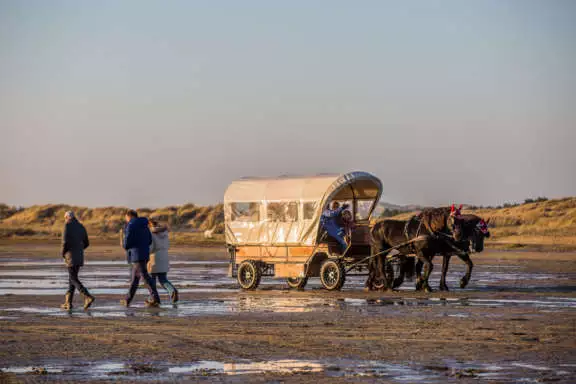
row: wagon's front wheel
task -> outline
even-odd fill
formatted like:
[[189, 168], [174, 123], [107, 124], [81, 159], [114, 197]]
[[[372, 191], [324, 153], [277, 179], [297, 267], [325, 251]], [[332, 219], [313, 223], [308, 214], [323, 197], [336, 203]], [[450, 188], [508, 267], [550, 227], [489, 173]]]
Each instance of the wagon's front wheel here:
[[307, 277], [298, 277], [296, 278], [287, 278], [287, 283], [290, 288], [295, 289], [304, 289], [307, 283], [308, 279]]
[[343, 266], [338, 261], [330, 260], [326, 260], [322, 265], [320, 271], [320, 276], [321, 282], [324, 288], [331, 291], [334, 290], [340, 290], [345, 282], [345, 272]]
[[260, 282], [261, 278], [261, 273], [260, 269], [256, 263], [250, 259], [246, 261], [242, 262], [238, 268], [237, 274], [237, 278], [238, 282], [242, 289], [249, 290], [253, 290], [257, 288]]

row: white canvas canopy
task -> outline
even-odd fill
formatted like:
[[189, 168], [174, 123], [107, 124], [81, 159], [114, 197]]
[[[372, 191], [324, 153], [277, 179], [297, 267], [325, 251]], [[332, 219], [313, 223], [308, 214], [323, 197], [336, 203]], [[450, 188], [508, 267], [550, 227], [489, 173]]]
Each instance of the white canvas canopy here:
[[346, 201], [350, 203], [357, 219], [368, 220], [381, 196], [382, 186], [379, 179], [367, 172], [352, 172], [340, 175], [321, 175], [309, 177], [283, 177], [267, 179], [244, 179], [233, 182], [225, 192], [224, 201], [226, 228], [226, 239], [228, 244], [263, 245], [315, 245], [319, 231], [319, 223], [322, 212], [330, 201]]

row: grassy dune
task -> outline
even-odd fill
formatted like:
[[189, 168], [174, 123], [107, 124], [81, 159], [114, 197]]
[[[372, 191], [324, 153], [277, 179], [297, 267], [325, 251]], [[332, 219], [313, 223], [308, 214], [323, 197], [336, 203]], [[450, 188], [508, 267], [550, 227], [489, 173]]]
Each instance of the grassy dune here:
[[[64, 213], [68, 210], [73, 210], [87, 229], [91, 237], [103, 239], [117, 239], [119, 232], [123, 225], [126, 208], [120, 207], [87, 208], [64, 205], [50, 205], [34, 206], [22, 209], [17, 209], [0, 204], [0, 238], [27, 238], [31, 237], [49, 239], [59, 238], [64, 224]], [[215, 233], [223, 233], [223, 205], [201, 207], [193, 204], [155, 209], [142, 208], [138, 210], [140, 215], [156, 219], [169, 225], [174, 234], [175, 239], [188, 242], [195, 242], [204, 241], [202, 230], [216, 228]]]
[[[490, 220], [490, 229], [492, 236], [487, 244], [489, 247], [508, 248], [539, 248], [559, 250], [576, 249], [576, 197], [534, 202], [501, 208], [464, 209], [463, 213], [473, 213]], [[27, 238], [58, 239], [62, 229], [64, 212], [70, 209], [74, 210], [85, 225], [93, 238], [106, 239], [117, 239], [119, 231], [123, 223], [123, 216], [126, 208], [118, 207], [90, 208], [61, 205], [47, 205], [18, 209], [0, 204], [0, 238], [10, 239]], [[170, 225], [175, 240], [182, 243], [205, 244], [221, 244], [223, 240], [223, 205], [201, 207], [191, 204], [155, 209], [140, 209], [139, 214], [157, 219]], [[211, 240], [205, 240], [202, 231], [216, 227], [217, 236]], [[416, 212], [406, 212], [393, 218], [406, 219]]]

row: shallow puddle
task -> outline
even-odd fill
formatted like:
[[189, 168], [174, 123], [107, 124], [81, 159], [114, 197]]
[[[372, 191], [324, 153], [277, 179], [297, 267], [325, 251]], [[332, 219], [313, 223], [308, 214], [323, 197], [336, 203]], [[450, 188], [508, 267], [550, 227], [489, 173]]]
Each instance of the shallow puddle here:
[[498, 364], [471, 363], [448, 361], [426, 365], [393, 363], [380, 361], [365, 361], [338, 359], [316, 360], [302, 360], [287, 359], [283, 360], [257, 361], [241, 360], [234, 362], [210, 361], [199, 361], [186, 364], [169, 364], [157, 362], [141, 363], [130, 363], [114, 361], [65, 363], [40, 365], [25, 367], [1, 367], [2, 372], [20, 375], [44, 375], [59, 380], [92, 380], [96, 379], [119, 380], [123, 379], [145, 381], [171, 380], [177, 377], [193, 376], [270, 374], [289, 375], [314, 374], [332, 377], [367, 377], [384, 379], [395, 382], [413, 382], [440, 383], [453, 379], [470, 378], [474, 379], [495, 380], [499, 382], [515, 382], [520, 378], [524, 380], [541, 380], [559, 382], [568, 382], [576, 373], [576, 369], [573, 365], [567, 364], [556, 366], [544, 366], [527, 362], [514, 362]]
[[[44, 260], [40, 261], [19, 259], [0, 262], [0, 295], [60, 295], [67, 285], [67, 272], [61, 260]], [[235, 280], [227, 276], [228, 263], [224, 261], [198, 261], [174, 260], [169, 275], [170, 279], [178, 288], [195, 290], [202, 289], [221, 289], [238, 290]], [[555, 281], [563, 281], [576, 278], [573, 274], [525, 273], [518, 271], [519, 267], [513, 266], [482, 265], [475, 268], [470, 285], [463, 291], [480, 290], [498, 290], [507, 288], [514, 289], [519, 287], [530, 288], [527, 282], [532, 283]], [[123, 294], [127, 287], [130, 276], [129, 266], [123, 261], [91, 261], [80, 271], [80, 279], [96, 294]], [[447, 285], [458, 291], [459, 281], [465, 270], [462, 265], [454, 264], [447, 275]], [[343, 290], [359, 290], [363, 288], [366, 276], [349, 276]], [[261, 287], [286, 287], [285, 282], [281, 279], [263, 278]], [[437, 270], [432, 273], [430, 282], [432, 287], [437, 287], [441, 272]], [[414, 282], [406, 281], [400, 289], [402, 291], [414, 291]], [[320, 285], [318, 279], [310, 279], [307, 289], [319, 289]]]
[[[0, 263], [0, 295], [62, 295], [67, 287], [67, 272], [60, 259], [48, 260], [13, 259]], [[227, 277], [228, 262], [222, 260], [212, 261], [198, 261], [174, 260], [169, 275], [170, 280], [183, 292], [234, 292], [239, 291], [234, 279]], [[464, 291], [514, 289], [525, 286], [526, 282], [542, 282], [574, 279], [573, 274], [523, 273], [515, 266], [483, 265], [477, 267], [474, 271], [471, 283]], [[124, 295], [128, 285], [130, 273], [129, 266], [123, 261], [91, 261], [80, 271], [80, 278], [95, 295], [109, 294]], [[459, 279], [465, 272], [464, 266], [456, 264], [451, 267], [447, 277], [447, 285], [458, 291]], [[362, 289], [365, 281], [365, 276], [349, 276], [344, 287], [344, 291], [356, 291]], [[263, 278], [261, 288], [286, 287], [285, 282], [281, 279]], [[438, 287], [440, 272], [435, 270], [431, 277], [431, 286]], [[310, 279], [307, 290], [321, 289], [318, 279]], [[406, 281], [400, 291], [414, 291], [414, 282]], [[310, 311], [309, 306], [290, 306], [290, 311]], [[512, 305], [512, 303], [490, 303], [474, 303], [470, 305]], [[396, 302], [392, 305], [427, 305], [421, 303], [403, 302]], [[272, 307], [269, 311], [282, 311], [283, 304]], [[195, 306], [197, 310], [204, 311], [201, 307]], [[559, 304], [550, 304], [553, 309]], [[549, 306], [549, 302], [541, 305]], [[214, 312], [221, 312], [219, 308]], [[571, 308], [572, 304], [565, 306]]]
[[353, 312], [372, 315], [384, 314], [388, 315], [401, 314], [409, 308], [424, 307], [438, 307], [443, 309], [437, 316], [464, 318], [475, 316], [484, 316], [484, 314], [465, 310], [470, 307], [489, 307], [493, 308], [510, 307], [536, 308], [540, 311], [557, 311], [576, 310], [576, 299], [548, 297], [541, 297], [535, 300], [481, 299], [453, 298], [391, 298], [369, 299], [346, 298], [340, 299], [325, 297], [310, 297], [290, 296], [288, 294], [284, 297], [273, 296], [269, 297], [234, 296], [217, 299], [187, 300], [174, 305], [165, 302], [158, 308], [145, 308], [143, 302], [135, 302], [128, 308], [121, 306], [119, 302], [113, 301], [98, 302], [88, 311], [83, 311], [80, 306], [69, 312], [57, 307], [27, 306], [0, 309], [0, 315], [10, 318], [18, 313], [57, 316], [112, 318], [123, 317], [146, 317], [150, 316], [169, 317], [186, 317], [208, 315], [225, 315], [237, 313], [293, 313], [316, 312]]

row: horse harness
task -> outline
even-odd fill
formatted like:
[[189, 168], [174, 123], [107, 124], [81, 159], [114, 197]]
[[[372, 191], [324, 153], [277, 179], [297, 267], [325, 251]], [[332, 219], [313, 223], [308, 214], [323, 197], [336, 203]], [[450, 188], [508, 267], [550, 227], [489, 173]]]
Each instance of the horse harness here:
[[[409, 246], [412, 248], [413, 252], [416, 252], [414, 241], [411, 241], [419, 238], [421, 229], [422, 227], [422, 220], [420, 216], [416, 215], [415, 215], [406, 221], [403, 232], [405, 237], [408, 242], [410, 242]], [[412, 239], [409, 232], [409, 227], [413, 222], [417, 222], [419, 224], [418, 225], [415, 236]]]
[[[413, 215], [410, 219], [406, 221], [404, 228], [404, 235], [409, 242], [414, 251], [416, 252], [414, 242], [410, 240], [413, 240], [419, 238], [421, 230], [423, 224], [422, 219], [419, 215]], [[453, 242], [454, 238], [450, 235], [442, 232], [435, 232], [431, 231], [427, 226], [426, 228], [429, 234], [432, 238], [437, 239], [443, 238], [442, 240], [451, 248], [458, 253], [464, 252], [456, 246]], [[409, 233], [409, 226], [414, 222], [418, 222], [417, 230], [415, 235], [412, 239]]]

